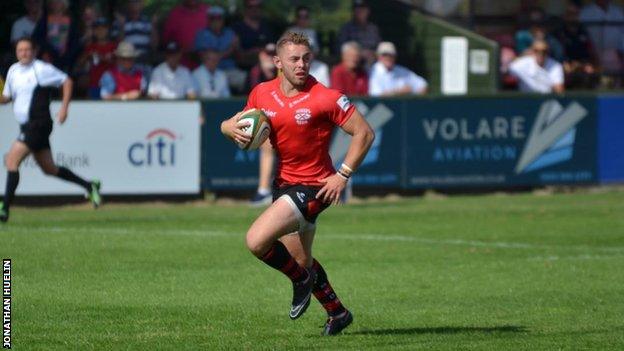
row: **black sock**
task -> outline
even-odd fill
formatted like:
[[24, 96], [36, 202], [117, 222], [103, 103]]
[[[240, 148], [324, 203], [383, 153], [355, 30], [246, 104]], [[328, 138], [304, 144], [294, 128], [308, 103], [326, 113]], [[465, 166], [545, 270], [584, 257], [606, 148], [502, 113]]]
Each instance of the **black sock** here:
[[300, 282], [306, 280], [309, 276], [306, 269], [298, 265], [282, 242], [276, 241], [266, 254], [264, 254], [260, 259], [268, 265], [284, 273], [293, 282]]
[[313, 288], [313, 294], [322, 305], [327, 312], [329, 316], [335, 317], [345, 312], [346, 310], [337, 296], [328, 280], [326, 272], [317, 260], [313, 259], [312, 269], [316, 272], [316, 279]]
[[58, 167], [58, 172], [56, 176], [64, 180], [77, 184], [81, 186], [87, 190], [87, 192], [91, 191], [91, 183], [76, 175], [70, 170], [64, 167]]
[[5, 190], [4, 201], [3, 201], [5, 209], [8, 209], [13, 200], [15, 193], [17, 187], [19, 183], [19, 171], [7, 171], [7, 177]]

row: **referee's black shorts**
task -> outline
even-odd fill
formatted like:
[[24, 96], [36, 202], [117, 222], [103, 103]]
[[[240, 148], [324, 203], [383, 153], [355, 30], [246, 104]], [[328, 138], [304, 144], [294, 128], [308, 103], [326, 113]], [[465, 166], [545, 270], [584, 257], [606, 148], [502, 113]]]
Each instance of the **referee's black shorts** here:
[[43, 150], [50, 149], [49, 137], [52, 131], [53, 123], [51, 119], [45, 120], [36, 120], [30, 121], [24, 124], [20, 125], [20, 134], [17, 140], [26, 144], [31, 152], [37, 152]]

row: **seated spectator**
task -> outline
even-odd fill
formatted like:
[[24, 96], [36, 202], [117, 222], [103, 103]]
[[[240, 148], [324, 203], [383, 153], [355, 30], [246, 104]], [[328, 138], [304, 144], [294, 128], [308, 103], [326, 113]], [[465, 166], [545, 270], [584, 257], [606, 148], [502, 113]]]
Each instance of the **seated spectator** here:
[[238, 38], [232, 29], [224, 26], [225, 22], [224, 17], [225, 13], [224, 9], [218, 6], [211, 6], [208, 11], [209, 23], [208, 27], [197, 33], [194, 44], [194, 48], [198, 53], [207, 50], [211, 50], [216, 52], [221, 56], [219, 62], [219, 69], [226, 70], [236, 68], [234, 56], [238, 48], [239, 43]]
[[164, 24], [163, 37], [163, 42], [176, 42], [182, 47], [183, 57], [182, 63], [189, 68], [196, 68], [197, 64], [193, 56], [195, 39], [198, 32], [206, 28], [208, 24], [206, 15], [208, 8], [207, 4], [202, 3], [198, 0], [181, 0], [183, 1], [172, 9]]
[[111, 31], [112, 38], [119, 42], [123, 41], [132, 43], [139, 54], [136, 61], [145, 63], [150, 62], [150, 54], [156, 50], [159, 41], [157, 27], [157, 17], [155, 16], [150, 19], [144, 12], [144, 0], [129, 0], [126, 5], [125, 14], [117, 13]]
[[535, 40], [531, 49], [531, 54], [521, 57], [512, 62], [510, 66], [510, 72], [518, 79], [520, 91], [524, 92], [547, 93], [562, 93], [564, 90], [564, 75], [562, 65], [548, 56], [548, 44], [542, 40]]
[[563, 64], [565, 76], [566, 87], [571, 88], [575, 88], [592, 89], [596, 87], [598, 81], [597, 66], [597, 61], [589, 35], [584, 25], [579, 20], [580, 7], [573, 3], [568, 3], [564, 15], [564, 19], [562, 27], [557, 31], [556, 36], [562, 44], [564, 48], [564, 55]]
[[366, 0], [353, 0], [352, 4], [353, 8], [353, 16], [351, 21], [343, 25], [338, 35], [337, 44], [339, 50], [343, 44], [348, 41], [355, 41], [359, 43], [362, 48], [362, 54], [365, 60], [367, 68], [375, 61], [375, 50], [381, 40], [378, 27], [374, 24], [369, 22], [370, 9]]
[[79, 35], [77, 25], [71, 18], [68, 13], [68, 0], [50, 0], [48, 3], [48, 16], [41, 18], [34, 29], [32, 37], [34, 41], [40, 49], [40, 54], [43, 60], [50, 63], [65, 72], [70, 72], [74, 65], [80, 51]]
[[623, 67], [624, 45], [624, 12], [621, 7], [613, 3], [609, 0], [596, 0], [591, 3], [583, 7], [579, 15], [580, 21], [585, 24], [604, 73], [616, 76], [620, 76]]
[[307, 36], [310, 43], [311, 48], [313, 52], [320, 53], [320, 45], [317, 34], [316, 30], [313, 28], [311, 28], [311, 16], [309, 7], [304, 5], [296, 6], [295, 13], [295, 21], [294, 26], [287, 29], [287, 31], [301, 33]]
[[132, 100], [139, 99], [145, 90], [147, 85], [147, 80], [143, 70], [136, 65], [135, 60], [139, 54], [131, 42], [121, 41], [118, 45], [115, 51], [116, 61], [116, 65], [104, 73], [100, 81], [100, 94], [102, 99], [107, 100]]
[[265, 46], [263, 50], [259, 52], [258, 57], [258, 63], [251, 70], [249, 74], [247, 90], [250, 91], [257, 85], [262, 82], [268, 81], [273, 79], [277, 77], [277, 69], [274, 63], [273, 58], [276, 54], [276, 48], [275, 44], [271, 43]]
[[196, 90], [200, 98], [226, 98], [231, 96], [226, 74], [218, 68], [220, 55], [217, 51], [208, 49], [201, 52], [202, 65], [195, 69], [192, 74]]
[[258, 56], [266, 44], [271, 43], [275, 41], [274, 35], [268, 24], [263, 20], [262, 9], [262, 0], [245, 0], [244, 5], [243, 19], [232, 26], [232, 28], [236, 33], [240, 41], [240, 49], [237, 56], [237, 64], [243, 69], [248, 69], [254, 66], [258, 61]]
[[350, 41], [343, 44], [341, 50], [341, 62], [332, 69], [331, 76], [331, 88], [340, 90], [343, 93], [349, 95], [368, 95], [368, 75], [366, 71], [363, 67], [363, 62], [361, 54], [361, 47], [356, 41]]
[[196, 95], [194, 86], [189, 69], [181, 65], [182, 54], [181, 47], [175, 42], [169, 42], [165, 48], [166, 56], [165, 61], [156, 67], [152, 73], [148, 89], [148, 97], [155, 99], [194, 99]]
[[[99, 83], [104, 72], [112, 68], [114, 64], [114, 54], [117, 44], [109, 39], [109, 27], [108, 20], [103, 17], [99, 17], [93, 24], [93, 39], [91, 43], [86, 46], [77, 63], [78, 71], [86, 71], [88, 80], [87, 87], [87, 96], [92, 99], [100, 99], [100, 90]], [[78, 81], [76, 85], [80, 85]]]
[[16, 43], [18, 39], [26, 37], [31, 37], [36, 25], [40, 18], [42, 11], [42, 4], [41, 0], [24, 0], [23, 3], [27, 13], [26, 15], [21, 17], [14, 22], [11, 29], [11, 37], [10, 39], [12, 44]]
[[563, 60], [563, 48], [560, 42], [553, 35], [549, 34], [546, 25], [546, 16], [543, 10], [539, 8], [534, 8], [529, 15], [530, 20], [528, 29], [524, 29], [517, 31], [515, 35], [516, 51], [520, 56], [525, 55], [530, 53], [531, 47], [534, 40], [545, 40], [549, 45], [552, 57], [557, 60]]
[[381, 42], [377, 49], [377, 53], [378, 61], [372, 66], [369, 82], [369, 94], [372, 96], [394, 96], [412, 94], [417, 94], [421, 95], [426, 93], [428, 84], [424, 79], [408, 69], [400, 65], [396, 64], [396, 49], [393, 43], [389, 42]]

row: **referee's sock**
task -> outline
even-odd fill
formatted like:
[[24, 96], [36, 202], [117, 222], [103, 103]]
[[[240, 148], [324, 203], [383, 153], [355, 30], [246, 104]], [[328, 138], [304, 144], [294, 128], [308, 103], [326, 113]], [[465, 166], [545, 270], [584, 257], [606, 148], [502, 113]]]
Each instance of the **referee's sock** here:
[[308, 278], [309, 274], [306, 269], [300, 266], [299, 265], [290, 254], [284, 244], [277, 239], [268, 252], [259, 258], [268, 265], [282, 272], [294, 283], [298, 283], [304, 281]]
[[328, 280], [326, 272], [317, 260], [313, 259], [312, 269], [316, 272], [316, 280], [313, 287], [313, 294], [322, 305], [327, 312], [329, 316], [334, 317], [338, 316], [346, 311], [346, 310], [337, 296]]
[[8, 210], [13, 200], [15, 193], [17, 187], [19, 183], [19, 171], [7, 171], [7, 178], [6, 183], [4, 200], [3, 201], [4, 205], [4, 209]]
[[67, 181], [70, 182], [77, 184], [81, 186], [87, 190], [87, 192], [91, 191], [91, 182], [89, 182], [80, 177], [75, 174], [70, 170], [65, 167], [60, 166], [62, 167], [58, 167], [58, 172], [56, 175], [57, 177]]

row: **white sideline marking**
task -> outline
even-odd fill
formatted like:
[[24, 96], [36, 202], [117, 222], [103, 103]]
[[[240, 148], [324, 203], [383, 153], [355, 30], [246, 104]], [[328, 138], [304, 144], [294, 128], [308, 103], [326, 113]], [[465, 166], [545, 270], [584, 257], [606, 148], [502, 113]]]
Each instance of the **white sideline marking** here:
[[[547, 245], [520, 243], [515, 242], [483, 241], [456, 239], [440, 239], [422, 238], [402, 235], [356, 234], [328, 234], [320, 236], [324, 238], [342, 240], [387, 241], [392, 242], [410, 242], [434, 245], [444, 245], [512, 249], [565, 249], [624, 253], [624, 247], [617, 246], [611, 247], [596, 247], [584, 245]], [[194, 229], [166, 229], [136, 228], [132, 229], [126, 228], [69, 227], [71, 228], [59, 227], [43, 227], [35, 228], [13, 227], [10, 231], [47, 233], [61, 233], [69, 231], [90, 234], [99, 234], [134, 235], [139, 234], [174, 235], [197, 236], [213, 237], [244, 236], [245, 232], [234, 232]], [[548, 256], [544, 257], [538, 257], [534, 259], [548, 259]], [[578, 259], [591, 259], [578, 256]], [[604, 256], [610, 258], [613, 256]]]
[[584, 255], [568, 256], [540, 256], [530, 257], [526, 260], [533, 261], [546, 261], [567, 260], [592, 260], [615, 259], [619, 259], [624, 257], [623, 255], [594, 255], [582, 254]]

